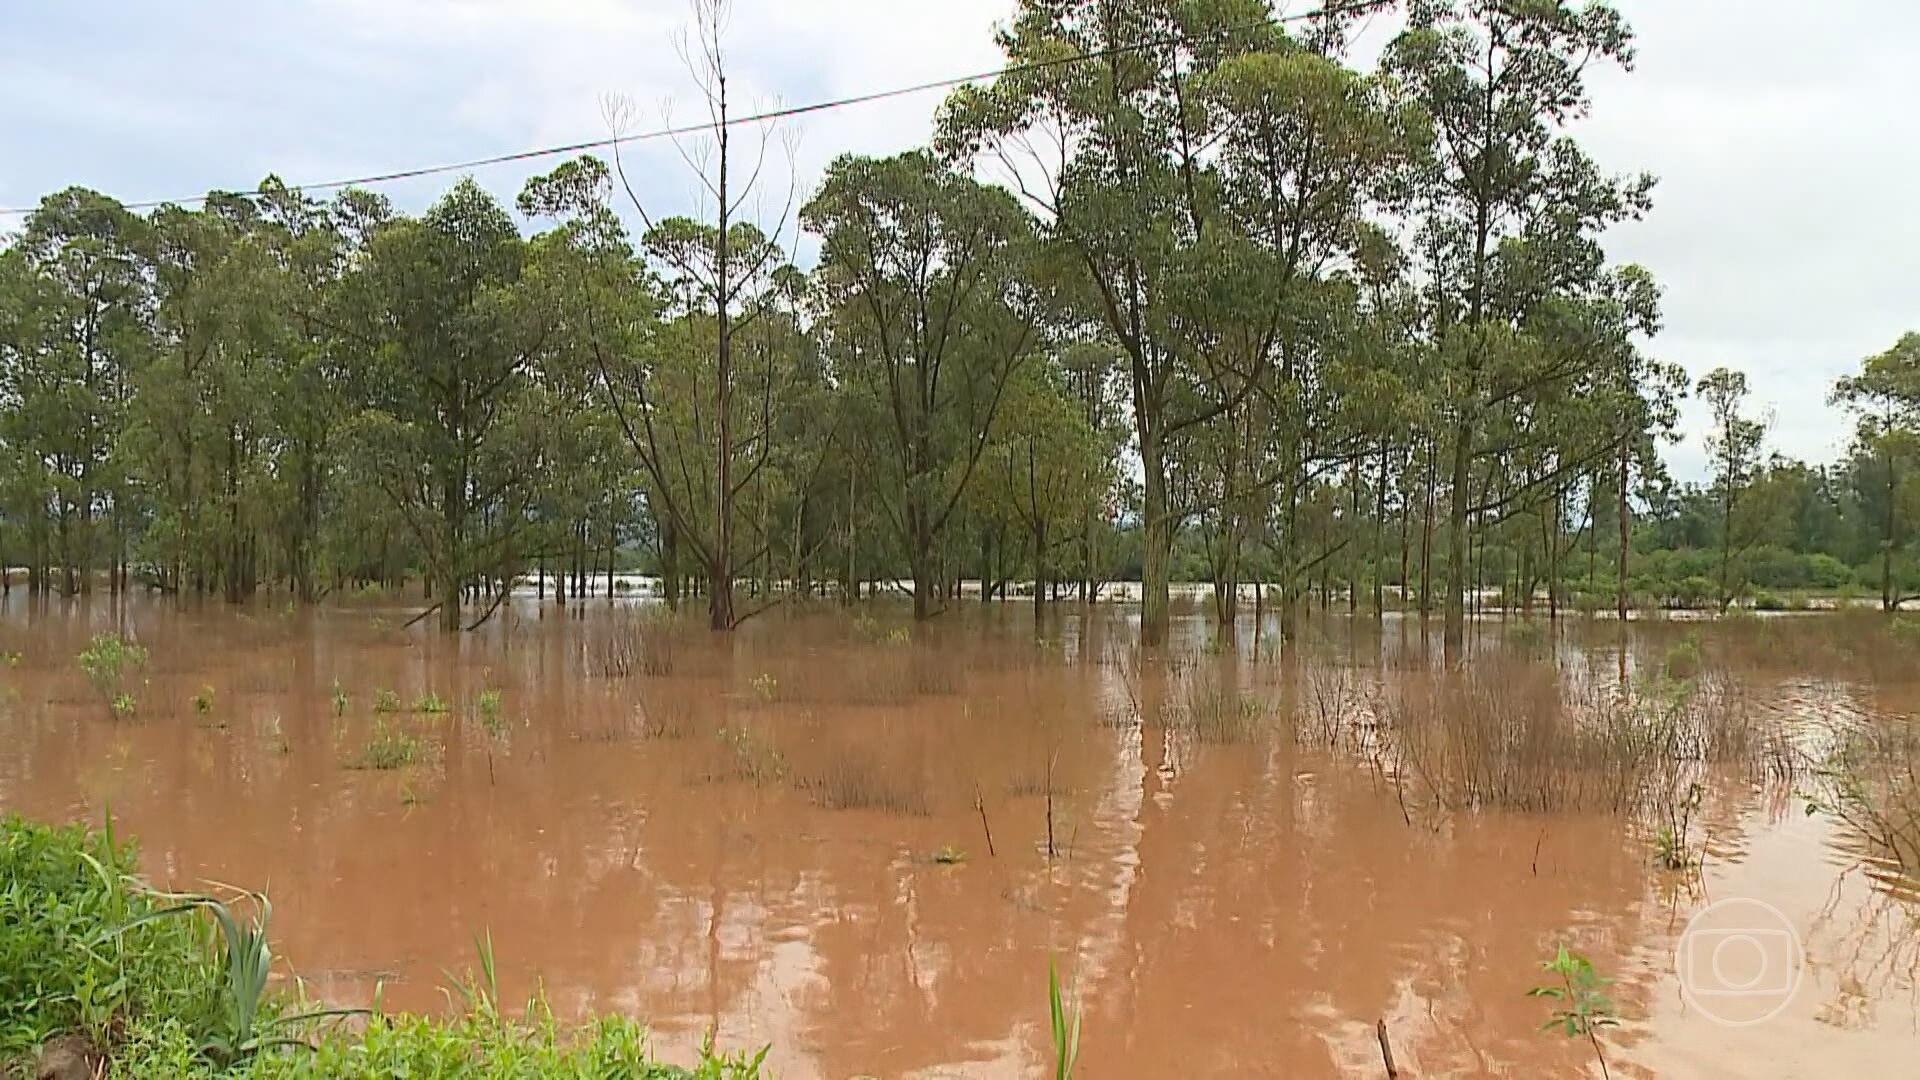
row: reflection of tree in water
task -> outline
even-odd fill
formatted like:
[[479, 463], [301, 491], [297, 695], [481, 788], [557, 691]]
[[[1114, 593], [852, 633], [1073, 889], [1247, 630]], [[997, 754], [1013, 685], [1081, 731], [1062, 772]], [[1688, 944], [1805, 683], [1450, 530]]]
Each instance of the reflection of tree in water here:
[[1826, 901], [1808, 927], [1805, 946], [1817, 985], [1830, 988], [1830, 995], [1822, 998], [1815, 1014], [1821, 1022], [1853, 1031], [1872, 1028], [1886, 1002], [1904, 997], [1908, 1013], [1920, 1007], [1920, 888], [1885, 851], [1879, 850], [1871, 839], [1841, 825], [1830, 831], [1827, 842], [1835, 852], [1855, 860], [1836, 879]]

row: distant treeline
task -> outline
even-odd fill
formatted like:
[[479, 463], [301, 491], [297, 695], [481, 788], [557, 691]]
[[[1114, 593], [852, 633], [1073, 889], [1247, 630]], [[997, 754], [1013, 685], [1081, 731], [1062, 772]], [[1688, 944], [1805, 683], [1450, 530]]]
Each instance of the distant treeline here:
[[[1165, 635], [1169, 581], [1189, 575], [1218, 583], [1218, 615], [1231, 623], [1241, 582], [1272, 585], [1288, 627], [1302, 598], [1350, 582], [1353, 606], [1381, 607], [1391, 583], [1442, 615], [1457, 646], [1471, 588], [1496, 583], [1560, 606], [1574, 595], [1729, 601], [1754, 584], [1907, 583], [1912, 345], [1841, 389], [1864, 417], [1856, 454], [1832, 471], [1763, 460], [1739, 375], [1718, 371], [1699, 384], [1717, 415], [1715, 483], [1674, 492], [1658, 460], [1687, 381], [1643, 350], [1658, 327], [1658, 288], [1644, 268], [1605, 264], [1601, 232], [1650, 209], [1651, 177], [1604, 175], [1565, 129], [1586, 107], [1587, 64], [1632, 61], [1632, 32], [1607, 3], [1414, 4], [1374, 67], [1356, 67], [1347, 42], [1384, 1], [1283, 19], [1264, 1], [1025, 0], [999, 37], [1011, 67], [947, 100], [927, 151], [837, 159], [801, 206], [782, 198], [779, 136], [728, 111], [720, 3], [699, 4], [692, 64], [714, 124], [690, 152], [706, 205], [690, 217], [651, 214], [625, 161], [577, 158], [525, 184], [514, 213], [467, 180], [416, 217], [358, 188], [318, 201], [279, 182], [141, 214], [88, 189], [50, 194], [0, 253], [0, 557], [48, 592], [131, 585], [241, 599], [278, 585], [309, 601], [354, 583], [424, 578], [449, 630], [473, 621], [461, 603], [538, 568], [580, 580], [639, 547], [676, 604], [697, 594], [717, 630], [792, 592], [891, 578], [912, 581], [917, 614], [934, 615], [961, 577], [1078, 586], [1139, 575], [1145, 641]], [[795, 223], [820, 241], [811, 269], [790, 262]]]

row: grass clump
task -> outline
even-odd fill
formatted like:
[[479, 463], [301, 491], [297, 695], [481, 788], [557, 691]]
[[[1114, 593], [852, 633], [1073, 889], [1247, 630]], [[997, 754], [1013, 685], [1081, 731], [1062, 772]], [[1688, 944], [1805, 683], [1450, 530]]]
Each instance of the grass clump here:
[[679, 639], [683, 631], [674, 613], [662, 605], [647, 605], [623, 611], [610, 620], [605, 631], [591, 644], [590, 663], [595, 673], [608, 678], [623, 678], [635, 673], [650, 677], [663, 677], [674, 674], [678, 664]]
[[442, 715], [450, 712], [450, 704], [436, 692], [429, 690], [417, 697], [413, 703], [411, 711], [418, 714], [437, 715]]
[[1080, 1004], [1076, 1001], [1069, 1007], [1067, 997], [1063, 991], [1055, 961], [1049, 957], [1049, 1009], [1051, 1041], [1054, 1052], [1054, 1080], [1071, 1080], [1077, 1061], [1082, 1015]]
[[377, 689], [374, 694], [372, 708], [375, 713], [386, 714], [395, 713], [400, 710], [401, 700], [397, 692], [389, 689]]
[[907, 816], [926, 816], [932, 811], [922, 777], [889, 767], [870, 752], [856, 745], [849, 745], [837, 751], [820, 767], [797, 779], [796, 786], [806, 791], [822, 807], [834, 810], [875, 810]]
[[1650, 818], [1684, 840], [1690, 793], [1707, 765], [1759, 768], [1762, 745], [1755, 717], [1736, 687], [1720, 676], [1679, 683], [1654, 681], [1567, 697], [1553, 668], [1545, 665], [1491, 663], [1406, 685], [1381, 699], [1381, 733], [1386, 749], [1405, 773], [1424, 786], [1439, 805], [1450, 810], [1499, 809], [1526, 812], [1588, 811]]
[[383, 722], [377, 722], [368, 740], [351, 764], [353, 768], [381, 771], [401, 769], [415, 764], [423, 754], [421, 741], [403, 729]]
[[55, 827], [8, 815], [0, 820], [0, 1075], [8, 1075], [9, 1064], [26, 1065], [40, 1046], [64, 1034], [79, 1036], [92, 1046], [106, 1046], [112, 1033], [147, 1015], [172, 1016], [191, 1026], [210, 1023], [218, 1006], [215, 982], [203, 962], [195, 928], [183, 922], [138, 926], [103, 942], [102, 934], [154, 911], [149, 901], [127, 887], [122, 877], [135, 865], [133, 848], [116, 844], [110, 828], [97, 834], [81, 826]]
[[476, 711], [481, 724], [488, 735], [496, 739], [504, 736], [507, 731], [507, 725], [504, 717], [503, 692], [495, 688], [481, 690], [476, 702]]
[[777, 782], [785, 778], [789, 772], [787, 760], [776, 747], [747, 728], [722, 727], [715, 735], [722, 749], [723, 765], [713, 778], [746, 780], [758, 784]]
[[1215, 745], [1230, 745], [1252, 742], [1267, 725], [1268, 711], [1266, 704], [1257, 698], [1243, 695], [1228, 675], [1224, 676], [1209, 664], [1195, 669], [1187, 678], [1175, 705], [1172, 717], [1175, 727], [1189, 734], [1200, 743]]

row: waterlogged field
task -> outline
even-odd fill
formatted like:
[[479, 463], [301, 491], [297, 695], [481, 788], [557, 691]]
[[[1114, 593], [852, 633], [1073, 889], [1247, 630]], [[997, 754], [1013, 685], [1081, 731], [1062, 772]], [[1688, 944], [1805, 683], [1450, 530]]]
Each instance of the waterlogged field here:
[[[363, 604], [304, 612], [136, 602], [29, 609], [17, 593], [1, 622], [0, 809], [56, 820], [113, 820], [140, 841], [144, 874], [176, 889], [227, 883], [268, 890], [285, 973], [328, 1002], [439, 1012], [451, 973], [472, 967], [476, 935], [490, 935], [503, 999], [542, 989], [563, 1018], [615, 1012], [643, 1018], [683, 1058], [712, 1030], [723, 1047], [767, 1045], [779, 1077], [1042, 1075], [1052, 1069], [1047, 987], [1050, 956], [1083, 1012], [1079, 1075], [1095, 1077], [1384, 1075], [1382, 1029], [1403, 1075], [1614, 1076], [1910, 1076], [1919, 1071], [1916, 912], [1901, 866], [1915, 864], [1913, 712], [1920, 703], [1920, 634], [1852, 613], [1701, 624], [1480, 622], [1468, 671], [1444, 674], [1416, 619], [1313, 618], [1292, 650], [1247, 620], [1230, 643], [1195, 609], [1164, 656], [1140, 656], [1126, 606], [1063, 607], [1036, 635], [1031, 608], [969, 605], [917, 629], [895, 608], [769, 613], [722, 641], [638, 603], [515, 604], [480, 632], [453, 638], [402, 627], [417, 608]], [[1542, 969], [1564, 946], [1609, 983]]]

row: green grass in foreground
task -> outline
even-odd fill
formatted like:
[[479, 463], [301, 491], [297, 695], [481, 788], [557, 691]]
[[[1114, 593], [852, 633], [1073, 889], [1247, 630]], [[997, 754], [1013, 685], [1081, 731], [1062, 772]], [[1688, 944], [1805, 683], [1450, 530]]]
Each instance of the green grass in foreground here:
[[762, 1055], [706, 1053], [691, 1070], [659, 1062], [650, 1055], [645, 1027], [615, 1016], [578, 1028], [562, 1026], [537, 996], [517, 1018], [502, 1013], [489, 985], [464, 988], [465, 1010], [447, 1017], [377, 1014], [366, 1017], [302, 1019], [311, 1007], [276, 990], [257, 995], [269, 958], [264, 904], [196, 902], [172, 916], [159, 914], [182, 899], [149, 892], [132, 879], [133, 849], [86, 827], [50, 827], [10, 815], [0, 819], [0, 1078], [33, 1077], [41, 1049], [51, 1043], [103, 1053], [112, 1077], [367, 1078], [692, 1078], [696, 1080], [750, 1080], [759, 1076]]

